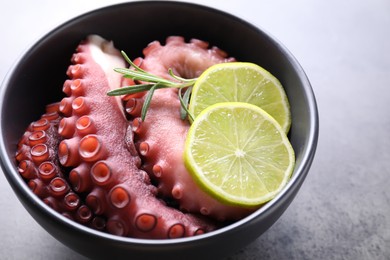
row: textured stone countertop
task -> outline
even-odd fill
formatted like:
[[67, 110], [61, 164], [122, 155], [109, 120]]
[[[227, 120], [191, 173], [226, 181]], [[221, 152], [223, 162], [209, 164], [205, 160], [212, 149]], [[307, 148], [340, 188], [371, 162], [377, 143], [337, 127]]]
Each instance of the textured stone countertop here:
[[[231, 260], [244, 259], [390, 259], [390, 0], [375, 0], [365, 1], [343, 0], [313, 1], [309, 0], [283, 1], [227, 0], [223, 1], [203, 0], [197, 2], [230, 12], [264, 29], [280, 40], [296, 57], [308, 75], [317, 99], [320, 118], [320, 136], [316, 156], [306, 180], [294, 201], [278, 221], [256, 241], [227, 259]], [[5, 74], [22, 51], [49, 30], [78, 14], [119, 1], [78, 1], [72, 0], [64, 1], [0, 1], [0, 33], [1, 37], [0, 60], [0, 80], [4, 79]], [[0, 178], [0, 259], [85, 259], [53, 238], [33, 220], [15, 196], [2, 172]]]

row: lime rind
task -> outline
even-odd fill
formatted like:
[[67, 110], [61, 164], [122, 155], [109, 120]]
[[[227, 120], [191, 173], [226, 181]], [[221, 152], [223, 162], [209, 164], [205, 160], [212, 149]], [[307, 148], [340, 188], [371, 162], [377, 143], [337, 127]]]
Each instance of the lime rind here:
[[[293, 149], [284, 131], [276, 120], [265, 111], [257, 106], [240, 102], [226, 102], [215, 104], [205, 109], [197, 116], [189, 130], [185, 146], [184, 160], [187, 168], [194, 179], [203, 190], [218, 200], [227, 204], [248, 207], [258, 206], [274, 198], [287, 183], [292, 173], [295, 162], [295, 157]], [[228, 110], [235, 109], [230, 116]]]

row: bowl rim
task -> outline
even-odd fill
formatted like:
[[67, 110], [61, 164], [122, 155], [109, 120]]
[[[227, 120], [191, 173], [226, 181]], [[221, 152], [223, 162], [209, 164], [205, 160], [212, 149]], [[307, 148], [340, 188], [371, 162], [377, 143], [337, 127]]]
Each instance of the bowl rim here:
[[[107, 239], [121, 243], [128, 243], [140, 245], [174, 245], [189, 243], [200, 240], [217, 237], [228, 232], [233, 232], [239, 227], [246, 225], [250, 225], [259, 216], [265, 214], [273, 209], [293, 192], [291, 187], [297, 185], [301, 185], [306, 176], [314, 157], [317, 146], [319, 131], [319, 121], [317, 104], [314, 93], [308, 78], [303, 69], [296, 59], [282, 43], [265, 30], [256, 25], [227, 12], [211, 7], [200, 4], [176, 1], [134, 1], [105, 6], [82, 13], [58, 25], [29, 45], [27, 49], [22, 52], [10, 68], [4, 78], [0, 90], [0, 100], [4, 100], [14, 71], [27, 53], [41, 42], [45, 41], [50, 35], [72, 23], [84, 18], [84, 17], [110, 9], [130, 5], [170, 4], [184, 6], [197, 9], [204, 9], [208, 11], [222, 15], [247, 26], [259, 33], [264, 34], [268, 39], [287, 59], [296, 72], [298, 77], [301, 81], [309, 109], [310, 130], [307, 139], [305, 148], [302, 154], [302, 163], [295, 167], [291, 178], [287, 184], [279, 193], [276, 197], [251, 214], [244, 218], [226, 226], [210, 232], [196, 236], [182, 238], [166, 239], [147, 239], [117, 236], [90, 228], [78, 223], [63, 216], [48, 206], [40, 199], [34, 195], [18, 172], [15, 164], [11, 159], [5, 145], [0, 145], [0, 154], [5, 156], [0, 156], [0, 163], [4, 174], [18, 197], [19, 200], [24, 200], [36, 205], [36, 207], [53, 221], [58, 222], [59, 224], [86, 234], [103, 239]], [[0, 112], [0, 144], [4, 144], [3, 121], [4, 106], [1, 101]]]

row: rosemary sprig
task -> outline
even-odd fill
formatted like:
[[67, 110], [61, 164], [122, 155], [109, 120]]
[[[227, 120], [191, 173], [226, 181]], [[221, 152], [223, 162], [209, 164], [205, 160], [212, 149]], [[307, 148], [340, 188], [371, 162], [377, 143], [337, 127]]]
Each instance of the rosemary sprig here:
[[[178, 93], [181, 106], [180, 114], [183, 121], [187, 116], [193, 121], [193, 117], [187, 109], [192, 88], [192, 85], [196, 82], [197, 78], [190, 79], [186, 79], [178, 76], [173, 73], [172, 69], [168, 70], [169, 75], [177, 81], [171, 81], [150, 73], [142, 69], [131, 61], [131, 60], [123, 50], [121, 53], [125, 60], [131, 65], [133, 69], [123, 68], [115, 68], [114, 71], [119, 73], [123, 75], [123, 77], [132, 79], [143, 83], [137, 85], [127, 86], [109, 91], [107, 95], [111, 96], [115, 96], [138, 93], [141, 92], [148, 91], [145, 101], [143, 105], [141, 113], [141, 118], [143, 122], [146, 117], [147, 111], [149, 107], [155, 90], [162, 88], [177, 88], [179, 89]], [[187, 88], [184, 94], [182, 96], [182, 89]]]

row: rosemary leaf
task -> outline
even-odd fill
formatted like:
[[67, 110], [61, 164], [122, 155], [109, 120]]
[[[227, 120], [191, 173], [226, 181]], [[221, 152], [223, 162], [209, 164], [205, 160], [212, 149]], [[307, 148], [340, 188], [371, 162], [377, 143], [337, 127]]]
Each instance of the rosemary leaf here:
[[192, 122], [194, 119], [191, 113], [189, 112], [188, 107], [188, 106], [190, 95], [192, 91], [192, 86], [191, 86], [187, 88], [182, 98], [181, 92], [182, 88], [179, 89], [179, 93], [178, 94], [181, 105], [180, 111], [180, 115], [182, 120], [185, 120], [187, 116], [189, 117]]
[[193, 78], [189, 79], [183, 78], [174, 74], [172, 69], [170, 67], [168, 70], [169, 75], [173, 78], [179, 81], [180, 83], [181, 81], [181, 87], [185, 87], [193, 85], [196, 82], [197, 78]]
[[124, 68], [115, 68], [114, 71], [124, 75], [125, 77], [135, 79], [133, 80], [138, 80], [147, 82], [156, 83], [162, 83], [168, 86], [170, 86], [175, 83], [172, 82], [164, 79], [160, 77], [144, 72], [130, 69]]
[[188, 79], [183, 78], [174, 74], [172, 69], [170, 67], [168, 70], [169, 75], [173, 78], [181, 82], [184, 82], [188, 80]]
[[151, 102], [154, 91], [158, 88], [162, 88], [160, 87], [162, 86], [157, 83], [150, 88], [149, 92], [148, 92], [143, 105], [141, 112], [141, 120], [144, 121], [146, 117], [146, 114]]
[[112, 96], [117, 96], [121, 95], [132, 94], [141, 92], [145, 91], [149, 91], [155, 84], [140, 84], [138, 85], [126, 86], [121, 88], [115, 89], [108, 92], [107, 91], [107, 95]]
[[137, 70], [142, 72], [147, 73], [146, 71], [142, 69], [134, 63], [131, 60], [124, 51], [121, 51], [121, 53], [125, 60], [133, 67]]

